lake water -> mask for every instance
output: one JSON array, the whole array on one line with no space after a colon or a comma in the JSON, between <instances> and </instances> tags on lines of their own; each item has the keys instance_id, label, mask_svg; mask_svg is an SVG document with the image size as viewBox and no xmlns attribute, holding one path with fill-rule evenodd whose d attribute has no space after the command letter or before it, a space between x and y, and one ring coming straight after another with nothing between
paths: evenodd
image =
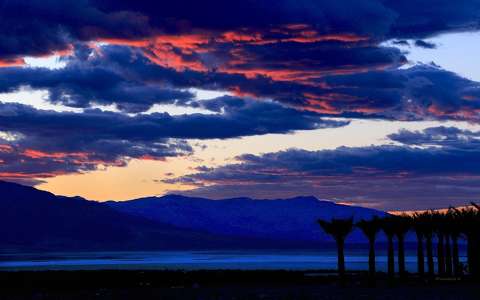
<instances>
[{"instance_id":1,"label":"lake water","mask_svg":"<svg viewBox=\"0 0 480 300\"><path fill-rule=\"evenodd\" d=\"M283 269L296 270L319 269L335 269L337 261L336 250L307 251L303 250L295 251L259 250L249 251L168 251L146 252L87 252L65 253L44 253L0 254L0 270L88 270L111 269L182 269L186 270L207 269L240 269L244 270L265 269ZM346 267L350 270L368 270L367 250L346 250ZM416 256L414 250L406 250L406 268L412 272L416 272ZM379 251L377 258L377 269L385 272L387 265L387 256L383 251Z\"/></svg>"}]
</instances>

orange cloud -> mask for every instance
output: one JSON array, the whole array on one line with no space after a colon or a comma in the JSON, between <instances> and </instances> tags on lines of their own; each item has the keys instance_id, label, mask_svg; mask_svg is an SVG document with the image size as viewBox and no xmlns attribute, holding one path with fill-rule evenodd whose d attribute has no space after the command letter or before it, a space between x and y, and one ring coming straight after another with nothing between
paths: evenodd
<instances>
[{"instance_id":1,"label":"orange cloud","mask_svg":"<svg viewBox=\"0 0 480 300\"><path fill-rule=\"evenodd\" d=\"M63 171L56 171L54 172L49 172L51 173L46 172L32 173L25 173L5 172L0 172L0 178L7 179L21 179L42 178L46 178L69 174L67 172Z\"/></svg>"},{"instance_id":2,"label":"orange cloud","mask_svg":"<svg viewBox=\"0 0 480 300\"><path fill-rule=\"evenodd\" d=\"M0 67L8 67L21 66L26 64L24 59L22 58L14 58L10 59L0 59Z\"/></svg>"},{"instance_id":3,"label":"orange cloud","mask_svg":"<svg viewBox=\"0 0 480 300\"><path fill-rule=\"evenodd\" d=\"M35 150L31 149L28 149L24 151L23 150L22 155L34 159L51 158L58 159L70 157L76 157L81 158L86 160L88 159L88 155L87 153L77 152L68 153L60 152L55 152L49 153Z\"/></svg>"},{"instance_id":4,"label":"orange cloud","mask_svg":"<svg viewBox=\"0 0 480 300\"><path fill-rule=\"evenodd\" d=\"M151 47L147 50L144 53L147 58L154 63L163 67L172 68L178 71L182 71L186 69L190 69L195 71L204 72L209 71L203 64L203 63L195 59L187 60L183 55L176 53L172 47L168 45L157 44Z\"/></svg>"},{"instance_id":5,"label":"orange cloud","mask_svg":"<svg viewBox=\"0 0 480 300\"><path fill-rule=\"evenodd\" d=\"M225 42L230 43L235 42L254 43L258 43L262 41L262 35L259 33L250 33L235 31L229 31L224 33L221 36L215 40L218 42Z\"/></svg>"},{"instance_id":6,"label":"orange cloud","mask_svg":"<svg viewBox=\"0 0 480 300\"><path fill-rule=\"evenodd\" d=\"M444 109L436 104L432 104L427 108L427 112L435 116L442 117L447 117L454 119L458 119L462 120L466 119L471 120L478 120L480 117L480 109L474 108L467 106L462 106L457 109L453 110ZM420 114L425 114L424 112L420 112Z\"/></svg>"},{"instance_id":7,"label":"orange cloud","mask_svg":"<svg viewBox=\"0 0 480 300\"><path fill-rule=\"evenodd\" d=\"M0 144L0 152L9 153L13 151L13 147L9 146L11 145L4 144Z\"/></svg>"},{"instance_id":8,"label":"orange cloud","mask_svg":"<svg viewBox=\"0 0 480 300\"><path fill-rule=\"evenodd\" d=\"M367 107L361 107L349 106L348 103L354 103L360 100L359 98L351 95L336 93L329 93L318 95L311 93L303 93L303 95L307 100L307 105L300 107L302 109L319 113L336 114L340 114L346 111L370 114L378 113L383 111L383 108ZM341 105L341 107L345 107L345 109L340 109L337 107L332 105L332 103L347 103L347 105Z\"/></svg>"},{"instance_id":9,"label":"orange cloud","mask_svg":"<svg viewBox=\"0 0 480 300\"><path fill-rule=\"evenodd\" d=\"M151 155L144 155L140 157L137 159L144 160L161 161L165 161L167 160L163 157L155 157Z\"/></svg>"},{"instance_id":10,"label":"orange cloud","mask_svg":"<svg viewBox=\"0 0 480 300\"><path fill-rule=\"evenodd\" d=\"M229 74L240 74L251 79L260 76L268 77L275 81L292 81L308 85L319 87L324 87L324 84L317 81L322 77L333 75L345 75L373 71L380 71L392 66L384 63L372 64L368 66L344 65L333 67L315 67L314 62L307 59L299 61L263 61L261 57L257 57L254 53L249 52L242 48L235 48L230 51L231 58L223 65L218 67L218 71Z\"/></svg>"},{"instance_id":11,"label":"orange cloud","mask_svg":"<svg viewBox=\"0 0 480 300\"><path fill-rule=\"evenodd\" d=\"M262 31L254 31L247 29L217 33L213 32L201 32L178 35L161 34L145 39L136 40L124 39L102 39L97 41L117 45L123 45L133 47L142 48L149 59L155 64L181 71L187 69L203 72L210 70L199 58L199 54L215 52L221 44L237 43L257 45L261 45L284 42L310 43L324 41L359 42L368 40L368 38L355 35L350 33L338 34L322 34L305 24L291 24ZM246 70L236 69L235 66L245 62L245 57L235 53L236 49L233 50L234 57L230 59L228 65L222 67L222 72L243 74L251 78L259 75L268 76L275 80L305 80L319 75L311 73L289 70L263 70L262 68Z\"/></svg>"},{"instance_id":12,"label":"orange cloud","mask_svg":"<svg viewBox=\"0 0 480 300\"><path fill-rule=\"evenodd\" d=\"M350 43L368 41L370 38L363 36L359 36L352 33L327 34L323 34L312 28L306 24L290 24L284 26L260 32L261 31L253 31L246 29L235 31L229 31L224 33L215 39L215 41L223 43L230 43L232 42L262 45L281 42L288 42L309 43L327 41L349 42Z\"/></svg>"}]
</instances>

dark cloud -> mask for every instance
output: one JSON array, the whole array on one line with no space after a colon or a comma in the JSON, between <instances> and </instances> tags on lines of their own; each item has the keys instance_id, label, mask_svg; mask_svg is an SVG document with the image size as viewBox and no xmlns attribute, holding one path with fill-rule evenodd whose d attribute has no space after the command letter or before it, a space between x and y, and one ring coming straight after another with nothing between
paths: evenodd
<instances>
[{"instance_id":1,"label":"dark cloud","mask_svg":"<svg viewBox=\"0 0 480 300\"><path fill-rule=\"evenodd\" d=\"M440 0L416 1L407 1L387 0L383 1L384 5L396 12L397 17L389 30L388 36L398 38L409 38L414 39L430 37L442 33L451 32L474 31L480 29L480 2L477 0L462 0L458 1Z\"/></svg>"},{"instance_id":2,"label":"dark cloud","mask_svg":"<svg viewBox=\"0 0 480 300\"><path fill-rule=\"evenodd\" d=\"M313 113L302 113L273 103L249 101L230 97L224 97L202 102L203 106L216 109L219 113L206 115L200 114L173 116L166 113L156 113L148 115L139 115L132 117L117 113L88 110L82 113L59 112L39 110L21 104L0 104L0 131L10 134L13 138L0 140L0 177L7 178L49 177L68 173L95 170L101 165L125 166L130 158L160 160L168 157L191 154L192 148L182 139L200 139L225 138L272 133L286 133L296 130L343 126L346 122L323 120Z\"/></svg>"},{"instance_id":3,"label":"dark cloud","mask_svg":"<svg viewBox=\"0 0 480 300\"><path fill-rule=\"evenodd\" d=\"M332 101L333 111L344 111L348 112L348 108L369 111L381 118L403 120L438 119L468 120L478 122L479 118L480 98L480 84L461 77L452 72L444 70L432 65L419 65L411 68L392 70L385 72L371 72L332 77L326 78L326 83L331 86L340 88L332 89L336 94L352 97L355 101L346 102L341 100L342 96L338 97L339 101Z\"/></svg>"},{"instance_id":4,"label":"dark cloud","mask_svg":"<svg viewBox=\"0 0 480 300\"><path fill-rule=\"evenodd\" d=\"M48 100L53 103L66 105L71 107L88 108L95 104L102 105L109 105L114 104L121 110L127 112L142 112L147 110L154 104L171 104L192 99L194 95L190 92L156 84L151 84L142 81L137 78L130 78L124 69L121 73L114 64L101 63L102 54L81 47L76 50L75 55L68 58L66 67L58 69L15 67L17 68L0 68L0 92L14 92L24 86L33 89L48 90Z\"/></svg>"},{"instance_id":5,"label":"dark cloud","mask_svg":"<svg viewBox=\"0 0 480 300\"><path fill-rule=\"evenodd\" d=\"M410 46L410 43L406 40L394 40L393 43L394 45L405 46Z\"/></svg>"},{"instance_id":6,"label":"dark cloud","mask_svg":"<svg viewBox=\"0 0 480 300\"><path fill-rule=\"evenodd\" d=\"M475 0L452 1L442 0L430 0L421 2L386 0L369 0L365 1L343 0L314 1L310 0L242 1L226 1L217 0L205 2L186 0L171 2L140 1L80 0L73 3L57 0L41 1L37 0L19 1L1 0L0 5L1 10L0 27L0 56L6 58L21 55L42 55L67 49L71 43L78 41L89 41L103 39L122 39L131 40L149 38L161 34L187 34L193 32L205 32L222 33L246 28L271 34L269 30L290 24L307 24L315 29L322 35L349 34L367 36L375 40L384 40L388 38L422 38L445 32L475 30L479 28L480 4ZM282 35L276 30L275 34Z\"/></svg>"},{"instance_id":7,"label":"dark cloud","mask_svg":"<svg viewBox=\"0 0 480 300\"><path fill-rule=\"evenodd\" d=\"M395 13L386 8L377 1L362 1L362 3L352 0L337 1L329 0L320 2L309 0L294 1L290 0L270 1L232 1L226 2L219 0L205 2L189 1L190 0L165 3L146 1L122 1L100 0L95 2L105 10L117 10L138 11L149 16L152 24L157 27L164 27L171 31L182 32L196 28L223 31L245 27L260 28L267 28L273 25L286 24L293 24L305 22L317 25L326 32L346 32L353 31L365 33L374 32L378 33L392 22ZM345 7L351 8L346 12ZM356 17L354 22L352 17Z\"/></svg>"},{"instance_id":8,"label":"dark cloud","mask_svg":"<svg viewBox=\"0 0 480 300\"><path fill-rule=\"evenodd\" d=\"M428 128L422 131L415 131L401 130L400 132L387 136L392 140L405 145L420 146L440 146L444 148L451 148L456 149L460 148L465 149L473 148L474 149L480 147L480 132L477 132L469 130L465 130L454 127L447 127L442 126L438 127L434 127Z\"/></svg>"},{"instance_id":9,"label":"dark cloud","mask_svg":"<svg viewBox=\"0 0 480 300\"><path fill-rule=\"evenodd\" d=\"M136 55L133 59L129 51L118 47L105 48L105 56L119 66L129 66L123 72L151 83L168 84L182 88L193 87L205 89L226 90L232 93L277 101L302 110L309 110L321 114L340 117L378 118L402 120L447 119L478 121L478 114L480 94L480 84L462 77L433 65L420 65L406 69L397 69L391 66L383 70L373 70L368 68L376 64L381 65L397 64L403 62L403 57L398 50L390 48L363 50L357 48L346 50L350 57L344 65L356 66L357 70L350 74L335 74L334 63L329 62L317 69L311 59L320 61L322 56L314 54L317 50L305 50L303 59L288 59L287 53L267 54L256 62L244 63L245 73L255 71L254 76L249 76L237 70L231 73L221 72L201 72L190 70L177 71L154 64L141 55ZM325 58L331 61L342 60L341 50L338 59L333 52ZM362 60L370 62L363 65L366 69L362 70ZM277 64L273 63L274 57L278 57ZM337 73L342 73L342 68L338 67Z\"/></svg>"},{"instance_id":10,"label":"dark cloud","mask_svg":"<svg viewBox=\"0 0 480 300\"><path fill-rule=\"evenodd\" d=\"M422 65L407 69L399 68L407 62L403 52L382 43L391 40L404 44L412 40L417 47L434 48L424 39L448 32L478 31L480 22L480 0L447 1L343 0L210 1L206 2L189 0L167 1L80 0L73 3L56 0L0 1L0 92L14 92L24 87L48 91L48 101L86 109L82 114L46 112L23 106L0 105L0 130L20 134L20 140L3 142L11 148L5 155L4 174L24 168L21 174L37 174L38 163L45 162L43 173L87 171L95 168L99 163L121 165L129 158L160 158L188 153L192 150L187 143L178 139L234 138L243 136L340 126L347 123L320 119L325 116L343 118L373 118L389 120L455 120L480 121L480 84L431 65ZM417 149L400 146L341 149L331 152L319 152L309 159L320 163L316 172L324 165L336 170L330 176L354 177L361 173L370 174L364 169L373 166L388 173L414 172L415 176L432 177L435 161L442 167L441 155L448 161L468 154L463 147L447 148L444 144L441 149ZM214 113L176 116L160 114L130 116L89 109L96 104L115 105L124 113L141 113L158 103L207 109ZM44 56L58 53L66 61L66 67L54 70L24 67L24 56ZM236 96L206 101L195 100L190 88L227 91ZM273 159L301 158L312 154L288 151ZM408 169L398 157L419 165L417 169ZM246 167L258 157L240 157ZM389 158L391 163L382 165L381 154ZM384 179L385 173L376 171L376 175ZM407 133L402 136L391 137L399 142ZM322 156L332 156L330 163Z\"/></svg>"},{"instance_id":11,"label":"dark cloud","mask_svg":"<svg viewBox=\"0 0 480 300\"><path fill-rule=\"evenodd\" d=\"M35 89L45 89L49 91L48 101L75 107L87 108L94 104L114 104L124 112L143 112L155 104L196 105L189 88L225 91L241 96L248 96L280 102L300 110L305 110L328 116L403 120L446 119L478 121L480 105L480 85L433 65L421 65L406 69L394 68L404 61L402 54L395 48L346 47L340 51L329 42L322 46L318 44L310 47L284 46L300 56L288 57L289 50L284 52L279 48L271 54L264 49L255 54L235 54L239 56L256 57L246 61L231 59L230 67L223 70L205 72L187 69L178 70L153 63L138 49L116 46L105 46L93 52L79 48L75 55L69 58L65 68L54 70L38 68L0 68L0 92L11 92L25 86ZM384 69L375 71L375 66Z\"/></svg>"},{"instance_id":12,"label":"dark cloud","mask_svg":"<svg viewBox=\"0 0 480 300\"><path fill-rule=\"evenodd\" d=\"M8 134L11 138L0 138L0 177L20 181L32 178L45 178L60 175L95 170L103 166L125 166L131 158L161 160L167 157L191 154L192 149L185 141L162 138L136 136L134 132L122 132L122 128L128 128L128 117L114 114L91 111L80 114L37 110L23 105L15 104L0 104L0 131Z\"/></svg>"},{"instance_id":13,"label":"dark cloud","mask_svg":"<svg viewBox=\"0 0 480 300\"><path fill-rule=\"evenodd\" d=\"M294 149L260 155L245 154L237 157L238 163L228 165L209 170L201 170L197 173L174 179L164 180L170 183L176 182L198 186L190 194L219 197L230 197L239 196L249 190L248 195L272 198L298 194L313 194L325 198L383 207L389 209L444 207L453 204L463 204L473 199L472 192L480 192L480 154L478 144L480 133L452 128L438 127L419 132L402 131L390 136L391 139L405 144L349 148L344 146L333 150L310 151ZM411 145L422 147L409 147Z\"/></svg>"},{"instance_id":14,"label":"dark cloud","mask_svg":"<svg viewBox=\"0 0 480 300\"><path fill-rule=\"evenodd\" d=\"M228 55L216 54L221 57L227 57L226 63L220 64L217 68L219 72L243 74L248 77L261 76L269 77L276 81L293 81L302 82L308 85L315 85L315 79L320 79L327 75L346 74L398 67L405 63L406 59L397 48L378 47L362 42L321 41L323 42L300 43L296 42L275 43L264 45L249 45L241 47L237 46L233 52L230 48Z\"/></svg>"},{"instance_id":15,"label":"dark cloud","mask_svg":"<svg viewBox=\"0 0 480 300\"><path fill-rule=\"evenodd\" d=\"M59 70L11 68L0 68L0 91L15 91L21 86L48 90L51 102L77 107L88 107L94 104L115 104L125 112L143 112L156 103L182 104L192 99L192 94L185 89L193 87L216 90L226 90L237 95L265 98L322 114L349 117L370 117L392 119L455 119L478 121L478 84L441 69L423 66L406 70L397 68L407 62L404 54L396 48L382 46L382 42L391 38L404 43L406 38L415 40L417 46L433 48L423 37L451 31L477 30L480 17L479 1L465 1L453 4L447 1L424 1L417 6L407 2L370 0L360 2L351 0L337 1L285 0L272 2L242 1L212 1L207 4L188 1L179 1L171 4L146 1L79 1L70 7L57 1L46 2L32 1L16 2L2 1L3 23L20 24L3 33L10 38L0 39L5 49L38 49L40 55L42 44L31 46L16 41L29 38L30 27L34 26L35 38L47 44L44 49L69 49L75 53L68 60L67 67ZM92 57L88 52L86 41L101 41L126 47L98 46ZM14 66L19 58L6 54L2 61L4 66ZM52 39L35 31L40 30L63 40Z\"/></svg>"},{"instance_id":16,"label":"dark cloud","mask_svg":"<svg viewBox=\"0 0 480 300\"><path fill-rule=\"evenodd\" d=\"M40 1L36 0L20 1L1 0L0 5L1 10L0 27L0 58L19 55L43 55L55 51L68 49L70 44L77 41L89 41L103 39L120 39L131 40L147 38L164 33L183 34L198 31L207 31L216 33L247 28L262 30L287 24L306 22L320 28L323 34L349 32L366 34L383 32L395 15L374 0L360 4L356 1L344 1L340 4L335 1L292 1L288 0L259 2L255 1L208 1L207 3L188 0L169 3L146 1L96 1L80 0L73 3L57 0ZM346 14L343 5L347 5L356 11ZM356 21L351 20L354 15Z\"/></svg>"},{"instance_id":17,"label":"dark cloud","mask_svg":"<svg viewBox=\"0 0 480 300\"><path fill-rule=\"evenodd\" d=\"M365 45L352 48L336 43L314 43L308 46L292 43L260 45L235 49L234 54L229 54L231 49L222 54L214 53L219 57L223 57L229 63L219 64L215 72L205 72L190 70L178 70L152 63L141 51L124 47L106 46L94 50L79 46L73 55L65 59L67 64L65 68L52 70L44 68L26 68L20 67L0 68L0 92L13 92L24 86L34 89L43 89L49 91L48 101L74 107L87 108L95 104L107 105L114 104L123 111L136 113L148 110L154 104L182 104L194 97L187 89L193 87L208 89L226 90L239 94L243 93L298 105L304 103L310 94L331 94L330 89L321 88L321 78L327 75L361 72L398 66L406 60L397 48L378 48Z\"/></svg>"},{"instance_id":18,"label":"dark cloud","mask_svg":"<svg viewBox=\"0 0 480 300\"><path fill-rule=\"evenodd\" d=\"M243 163L217 169L212 173L200 174L193 177L205 180L214 179L220 179L231 180L244 178L253 181L267 181L277 178L281 180L287 178L289 173L283 173L287 170L293 173L315 176L321 177L350 176L366 176L373 177L410 175L414 176L452 174L477 173L480 161L477 153L466 152L462 149L449 150L430 148L426 150L396 146L375 146L355 148L341 147L334 150L309 151L297 149L267 154L259 156L248 154L236 157Z\"/></svg>"},{"instance_id":19,"label":"dark cloud","mask_svg":"<svg viewBox=\"0 0 480 300\"><path fill-rule=\"evenodd\" d=\"M67 2L59 0L32 0L20 1L0 0L0 58L9 58L26 55L35 56L41 56L70 50L72 44L78 41L90 41L103 37L134 38L151 34L151 30L148 26L148 17L133 11L103 11L93 5L93 1L81 0L73 2Z\"/></svg>"},{"instance_id":20,"label":"dark cloud","mask_svg":"<svg viewBox=\"0 0 480 300\"><path fill-rule=\"evenodd\" d=\"M423 40L416 40L415 42L415 46L427 49L435 49L436 47L437 46L433 43L428 42Z\"/></svg>"},{"instance_id":21,"label":"dark cloud","mask_svg":"<svg viewBox=\"0 0 480 300\"><path fill-rule=\"evenodd\" d=\"M150 140L161 138L203 139L222 138L229 138L270 133L287 133L291 131L343 126L349 122L323 120L313 113L305 113L270 102L260 102L225 96L220 98L202 101L201 107L215 108L220 113L214 114L195 114L172 116L167 113L156 113L131 117L118 113L88 110L83 113L58 112L37 110L24 105L14 104L1 104L0 119L0 129L4 131L18 131L49 135L58 135L65 131L70 135L70 131L100 133L100 136L113 136L119 139Z\"/></svg>"}]
</instances>

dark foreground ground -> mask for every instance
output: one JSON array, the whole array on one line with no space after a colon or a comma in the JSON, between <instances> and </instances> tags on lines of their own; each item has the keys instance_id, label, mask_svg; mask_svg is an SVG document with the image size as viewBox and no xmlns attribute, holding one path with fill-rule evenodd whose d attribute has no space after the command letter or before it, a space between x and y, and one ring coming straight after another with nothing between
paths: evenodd
<instances>
[{"instance_id":1,"label":"dark foreground ground","mask_svg":"<svg viewBox=\"0 0 480 300\"><path fill-rule=\"evenodd\" d=\"M0 299L139 299L300 299L457 299L480 299L480 284L464 279L459 281L447 280L436 280L426 282L412 276L406 280L389 283L381 273L374 288L369 284L365 273L350 274L344 284L340 285L336 276L323 271L300 272L296 271L232 271L192 271L188 272L176 271L53 271L31 272L0 272Z\"/></svg>"}]
</instances>

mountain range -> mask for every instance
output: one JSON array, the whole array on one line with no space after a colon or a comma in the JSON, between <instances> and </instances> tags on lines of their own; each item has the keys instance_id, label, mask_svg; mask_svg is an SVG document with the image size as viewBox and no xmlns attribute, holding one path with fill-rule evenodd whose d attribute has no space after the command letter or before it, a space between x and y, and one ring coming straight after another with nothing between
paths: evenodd
<instances>
[{"instance_id":1,"label":"mountain range","mask_svg":"<svg viewBox=\"0 0 480 300\"><path fill-rule=\"evenodd\" d=\"M317 218L324 219L352 217L356 220L369 219L376 215L382 217L385 213L374 209L336 204L329 201L323 201L311 196L272 200L259 200L247 198L239 198L219 200L172 195L144 198L127 201L114 201L102 202L90 201L80 197L64 197L30 187L8 182L0 181L0 250L150 250L173 249L222 249L279 248L283 247L296 248L314 248L333 241L321 231L316 222ZM354 231L347 241L354 243L365 242L360 232Z\"/></svg>"}]
</instances>

